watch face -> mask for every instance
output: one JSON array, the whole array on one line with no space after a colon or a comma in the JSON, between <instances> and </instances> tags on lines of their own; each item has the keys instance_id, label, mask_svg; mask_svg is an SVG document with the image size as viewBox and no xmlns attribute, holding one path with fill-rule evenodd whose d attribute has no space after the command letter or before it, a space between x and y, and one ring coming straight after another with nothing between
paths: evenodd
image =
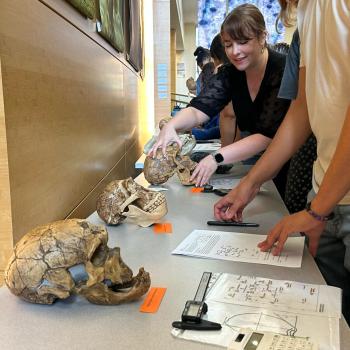
<instances>
[{"instance_id":1,"label":"watch face","mask_svg":"<svg viewBox=\"0 0 350 350\"><path fill-rule=\"evenodd\" d=\"M216 153L214 156L217 163L220 163L224 161L224 159L221 153Z\"/></svg>"}]
</instances>

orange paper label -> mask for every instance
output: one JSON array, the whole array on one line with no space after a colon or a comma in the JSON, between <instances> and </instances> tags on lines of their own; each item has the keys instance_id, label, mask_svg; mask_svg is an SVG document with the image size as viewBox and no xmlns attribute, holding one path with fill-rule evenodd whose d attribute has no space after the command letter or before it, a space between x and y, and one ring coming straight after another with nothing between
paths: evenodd
<instances>
[{"instance_id":1,"label":"orange paper label","mask_svg":"<svg viewBox=\"0 0 350 350\"><path fill-rule=\"evenodd\" d=\"M148 313L153 313L157 312L161 302L163 298L166 291L166 288L154 287L152 287L148 293L146 298L138 311Z\"/></svg>"},{"instance_id":2,"label":"orange paper label","mask_svg":"<svg viewBox=\"0 0 350 350\"><path fill-rule=\"evenodd\" d=\"M172 224L170 223L156 223L158 224L154 224L153 229L154 232L158 234L167 233L172 233Z\"/></svg>"},{"instance_id":3,"label":"orange paper label","mask_svg":"<svg viewBox=\"0 0 350 350\"><path fill-rule=\"evenodd\" d=\"M192 189L191 187L191 192L194 193L198 193L203 192L204 188L202 187L193 187Z\"/></svg>"}]
</instances>

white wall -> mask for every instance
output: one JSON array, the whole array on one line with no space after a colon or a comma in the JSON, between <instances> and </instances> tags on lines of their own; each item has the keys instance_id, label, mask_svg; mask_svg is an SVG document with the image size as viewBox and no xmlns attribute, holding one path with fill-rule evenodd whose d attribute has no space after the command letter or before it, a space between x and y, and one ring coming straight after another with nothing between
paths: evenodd
<instances>
[{"instance_id":1,"label":"white wall","mask_svg":"<svg viewBox=\"0 0 350 350\"><path fill-rule=\"evenodd\" d=\"M184 51L177 51L176 59L176 63L185 63L185 77L181 78L176 75L176 93L181 94L187 94L188 90L186 86L186 80L191 76L196 80L196 64L195 57L193 54L196 48L196 25L191 23L185 23L184 28Z\"/></svg>"}]
</instances>

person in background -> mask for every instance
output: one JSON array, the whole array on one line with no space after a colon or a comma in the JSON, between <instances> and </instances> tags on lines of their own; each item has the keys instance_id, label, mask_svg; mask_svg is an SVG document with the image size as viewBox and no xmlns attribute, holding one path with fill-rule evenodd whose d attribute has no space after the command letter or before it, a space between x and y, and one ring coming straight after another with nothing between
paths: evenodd
<instances>
[{"instance_id":1,"label":"person in background","mask_svg":"<svg viewBox=\"0 0 350 350\"><path fill-rule=\"evenodd\" d=\"M206 87L211 77L214 73L215 69L215 63L213 62L210 50L204 48L200 46L195 50L194 54L196 57L197 64L201 71L198 77L196 84L196 94L199 95L202 90ZM203 140L216 139L220 138L219 119L219 115L215 115L214 117L210 118L210 120L203 124L199 127L192 128L191 132L196 139L197 140Z\"/></svg>"},{"instance_id":2,"label":"person in background","mask_svg":"<svg viewBox=\"0 0 350 350\"><path fill-rule=\"evenodd\" d=\"M263 16L256 6L249 4L244 4L235 8L225 19L221 27L221 35L230 64L222 66L217 73L212 77L207 86L198 97L192 99L189 107L184 109L163 128L158 136L158 140L151 149L150 155L154 156L159 147L165 155L166 146L173 141L182 146L176 131L187 130L208 120L211 116L220 112L231 100L239 129L250 132L249 136L221 149L217 152L203 159L194 170L191 180L198 186L205 184L219 165L236 162L250 157L266 149L282 121L290 104L288 100L278 99L277 96L285 64L285 56L267 48L266 41L267 32ZM283 192L283 188L277 180L276 184Z\"/></svg>"},{"instance_id":3,"label":"person in background","mask_svg":"<svg viewBox=\"0 0 350 350\"><path fill-rule=\"evenodd\" d=\"M205 88L207 84L214 72L215 67L213 62L212 61L209 49L203 48L202 46L198 46L194 52L194 55L196 58L197 65L201 71L197 79L196 84L197 95Z\"/></svg>"},{"instance_id":4,"label":"person in background","mask_svg":"<svg viewBox=\"0 0 350 350\"><path fill-rule=\"evenodd\" d=\"M201 90L205 87L208 81L213 73L215 68L211 58L210 51L202 46L198 46L194 52L196 59L197 66L200 70L199 76L195 82L192 76L186 81L186 85L190 93L197 95L199 94Z\"/></svg>"},{"instance_id":5,"label":"person in background","mask_svg":"<svg viewBox=\"0 0 350 350\"><path fill-rule=\"evenodd\" d=\"M275 174L285 161L291 157L313 132L317 141L317 159L313 168L313 189L309 194L309 201L305 209L285 217L271 229L267 237L259 246L262 251L272 250L272 254L276 255L280 254L289 235L296 232L304 232L308 239L308 247L327 283L343 289L342 302L342 312L348 323L350 322L350 176L350 101L350 67L348 60L350 49L350 5L348 0L319 0L309 1L305 0L293 1L279 0L281 4L282 18L287 18L293 6L298 8L298 27L300 38L300 64L298 94L271 144L253 168L229 194L221 199L214 207L215 217L220 220L241 220L244 208L256 195L261 185Z\"/></svg>"},{"instance_id":6,"label":"person in background","mask_svg":"<svg viewBox=\"0 0 350 350\"><path fill-rule=\"evenodd\" d=\"M203 128L192 128L192 133L197 140L222 139L222 135L225 135L225 129L222 129L221 120L224 115L225 118L228 114L233 115L232 104L233 103L229 103L221 112L207 122ZM224 47L221 40L221 35L217 34L212 41L210 47L210 53L212 60L214 64L214 74L217 73L219 68L224 64L228 64L229 60L226 55ZM196 162L200 162L204 157L208 156L209 152L196 152L191 155L191 159ZM231 165L228 169L223 165L218 167L217 171L225 172L231 168ZM232 128L234 128L233 123L231 124Z\"/></svg>"}]
</instances>

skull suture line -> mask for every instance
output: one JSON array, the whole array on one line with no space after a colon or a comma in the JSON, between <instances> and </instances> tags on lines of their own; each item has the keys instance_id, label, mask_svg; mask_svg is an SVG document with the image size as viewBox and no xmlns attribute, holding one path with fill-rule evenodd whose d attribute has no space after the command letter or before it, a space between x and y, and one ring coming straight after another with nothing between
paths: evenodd
<instances>
[{"instance_id":1,"label":"skull suture line","mask_svg":"<svg viewBox=\"0 0 350 350\"><path fill-rule=\"evenodd\" d=\"M141 267L137 276L133 277L132 270L122 261L119 247L111 248L107 247L108 235L105 227L94 225L84 220L72 219L64 221L59 221L33 229L24 236L16 245L5 272L5 282L12 293L29 302L43 304L52 304L55 300L68 298L72 294L78 294L83 296L90 302L97 304L118 304L135 300L139 298L147 292L151 283L149 274Z\"/></svg>"},{"instance_id":2,"label":"skull suture line","mask_svg":"<svg viewBox=\"0 0 350 350\"><path fill-rule=\"evenodd\" d=\"M101 219L105 221L108 224L116 224L120 223L127 218L128 222L134 223L140 226L145 227L149 226L158 221L167 213L166 197L161 193L149 190L136 183L132 178L129 178L124 180L116 180L109 183L100 195L97 201L97 212Z\"/></svg>"},{"instance_id":3,"label":"skull suture line","mask_svg":"<svg viewBox=\"0 0 350 350\"><path fill-rule=\"evenodd\" d=\"M188 155L181 155L180 150L178 144L174 143L166 147L166 152L167 157L164 157L161 148L157 150L155 158L147 156L144 163L144 175L147 181L152 184L156 185L164 183L174 175L176 172L181 182L184 185L190 185L194 184L189 180L197 164L190 159Z\"/></svg>"}]
</instances>

